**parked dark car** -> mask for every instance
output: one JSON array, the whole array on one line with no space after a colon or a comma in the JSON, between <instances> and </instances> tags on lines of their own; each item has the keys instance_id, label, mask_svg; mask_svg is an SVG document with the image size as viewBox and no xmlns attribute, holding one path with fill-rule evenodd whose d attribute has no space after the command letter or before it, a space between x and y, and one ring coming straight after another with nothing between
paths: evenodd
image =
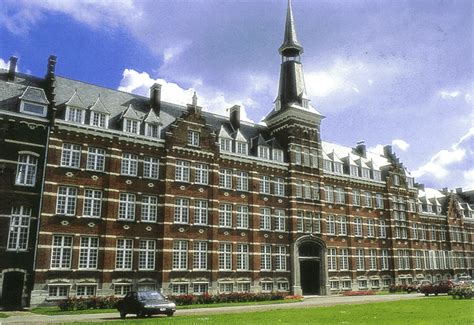
<instances>
[{"instance_id":1,"label":"parked dark car","mask_svg":"<svg viewBox=\"0 0 474 325\"><path fill-rule=\"evenodd\" d=\"M436 296L441 293L447 293L451 290L453 286L451 281L445 280L433 284L428 282L423 284L420 288L420 293L425 294L426 297L430 294L435 294Z\"/></svg>"},{"instance_id":2,"label":"parked dark car","mask_svg":"<svg viewBox=\"0 0 474 325\"><path fill-rule=\"evenodd\" d=\"M168 300L158 292L154 291L149 291L137 292L133 291L128 293L124 298L117 303L117 308L120 313L120 318L125 318L127 314L136 314L137 317L143 317L158 314L164 314L168 316L172 316L176 310L176 306L175 303Z\"/></svg>"}]
</instances>

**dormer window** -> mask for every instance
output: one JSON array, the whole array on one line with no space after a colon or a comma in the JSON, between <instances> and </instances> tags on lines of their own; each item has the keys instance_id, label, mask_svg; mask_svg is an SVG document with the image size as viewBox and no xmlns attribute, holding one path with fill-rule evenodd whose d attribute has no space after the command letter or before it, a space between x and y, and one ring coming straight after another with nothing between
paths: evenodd
<instances>
[{"instance_id":1,"label":"dormer window","mask_svg":"<svg viewBox=\"0 0 474 325\"><path fill-rule=\"evenodd\" d=\"M44 105L37 104L24 101L22 101L21 104L20 108L20 112L33 115L44 117L46 116L46 106Z\"/></svg>"},{"instance_id":2,"label":"dormer window","mask_svg":"<svg viewBox=\"0 0 474 325\"><path fill-rule=\"evenodd\" d=\"M273 160L277 161L278 162L283 162L283 150L279 149L273 149Z\"/></svg>"},{"instance_id":3,"label":"dormer window","mask_svg":"<svg viewBox=\"0 0 474 325\"><path fill-rule=\"evenodd\" d=\"M309 107L309 100L307 99L302 99L302 107L307 108Z\"/></svg>"},{"instance_id":4,"label":"dormer window","mask_svg":"<svg viewBox=\"0 0 474 325\"><path fill-rule=\"evenodd\" d=\"M139 134L139 121L137 120L128 119L124 119L123 126L123 131L129 133Z\"/></svg>"},{"instance_id":5,"label":"dormer window","mask_svg":"<svg viewBox=\"0 0 474 325\"><path fill-rule=\"evenodd\" d=\"M91 111L90 121L90 125L93 126L103 128L107 128L108 122L108 116L105 114L93 111L92 113Z\"/></svg>"},{"instance_id":6,"label":"dormer window","mask_svg":"<svg viewBox=\"0 0 474 325\"><path fill-rule=\"evenodd\" d=\"M366 168L361 168L362 173L362 177L365 178L369 179L370 177L370 169Z\"/></svg>"},{"instance_id":7,"label":"dormer window","mask_svg":"<svg viewBox=\"0 0 474 325\"><path fill-rule=\"evenodd\" d=\"M323 170L327 172L331 172L333 171L332 166L332 161L328 160L324 159L326 160L323 160Z\"/></svg>"},{"instance_id":8,"label":"dormer window","mask_svg":"<svg viewBox=\"0 0 474 325\"><path fill-rule=\"evenodd\" d=\"M187 141L188 145L196 147L199 147L200 143L200 134L198 131L192 130L188 130L188 139Z\"/></svg>"},{"instance_id":9,"label":"dormer window","mask_svg":"<svg viewBox=\"0 0 474 325\"><path fill-rule=\"evenodd\" d=\"M393 175L393 185L398 186L400 185L400 179L399 175Z\"/></svg>"},{"instance_id":10,"label":"dormer window","mask_svg":"<svg viewBox=\"0 0 474 325\"><path fill-rule=\"evenodd\" d=\"M437 206L437 213L440 214L441 214L442 210L443 209L439 206Z\"/></svg>"},{"instance_id":11,"label":"dormer window","mask_svg":"<svg viewBox=\"0 0 474 325\"><path fill-rule=\"evenodd\" d=\"M239 154L247 155L248 153L248 146L246 142L236 141L236 153Z\"/></svg>"},{"instance_id":12,"label":"dormer window","mask_svg":"<svg viewBox=\"0 0 474 325\"><path fill-rule=\"evenodd\" d=\"M427 204L427 211L428 213L432 213L433 212L432 205L431 204Z\"/></svg>"},{"instance_id":13,"label":"dormer window","mask_svg":"<svg viewBox=\"0 0 474 325\"><path fill-rule=\"evenodd\" d=\"M20 105L20 112L23 113L44 117L47 115L47 105L50 103L47 99L43 89L34 87L28 86L23 93L19 98L21 100Z\"/></svg>"},{"instance_id":14,"label":"dormer window","mask_svg":"<svg viewBox=\"0 0 474 325\"><path fill-rule=\"evenodd\" d=\"M414 179L411 177L407 177L407 183L409 188L413 188L414 186Z\"/></svg>"},{"instance_id":15,"label":"dormer window","mask_svg":"<svg viewBox=\"0 0 474 325\"><path fill-rule=\"evenodd\" d=\"M66 121L77 123L84 124L85 116L85 110L81 108L68 106L66 109Z\"/></svg>"},{"instance_id":16,"label":"dormer window","mask_svg":"<svg viewBox=\"0 0 474 325\"><path fill-rule=\"evenodd\" d=\"M376 181L380 181L382 180L381 173L379 170L373 170L373 179Z\"/></svg>"},{"instance_id":17,"label":"dormer window","mask_svg":"<svg viewBox=\"0 0 474 325\"><path fill-rule=\"evenodd\" d=\"M258 146L258 157L264 159L269 159L269 148L264 146Z\"/></svg>"},{"instance_id":18,"label":"dormer window","mask_svg":"<svg viewBox=\"0 0 474 325\"><path fill-rule=\"evenodd\" d=\"M224 138L220 138L220 150L224 152L232 152L232 140L230 139Z\"/></svg>"},{"instance_id":19,"label":"dormer window","mask_svg":"<svg viewBox=\"0 0 474 325\"><path fill-rule=\"evenodd\" d=\"M148 123L146 123L145 126L145 135L149 137L158 138L159 138L159 125Z\"/></svg>"},{"instance_id":20,"label":"dormer window","mask_svg":"<svg viewBox=\"0 0 474 325\"><path fill-rule=\"evenodd\" d=\"M358 166L354 165L351 165L350 168L350 175L352 176L359 177L359 170Z\"/></svg>"},{"instance_id":21,"label":"dormer window","mask_svg":"<svg viewBox=\"0 0 474 325\"><path fill-rule=\"evenodd\" d=\"M344 173L343 172L343 164L338 162L334 162L334 172L340 174Z\"/></svg>"}]
</instances>

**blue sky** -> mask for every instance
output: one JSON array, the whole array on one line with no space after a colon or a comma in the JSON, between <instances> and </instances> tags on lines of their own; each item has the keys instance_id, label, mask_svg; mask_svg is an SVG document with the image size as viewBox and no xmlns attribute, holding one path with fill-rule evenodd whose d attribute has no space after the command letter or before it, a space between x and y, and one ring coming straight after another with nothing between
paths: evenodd
<instances>
[{"instance_id":1,"label":"blue sky","mask_svg":"<svg viewBox=\"0 0 474 325\"><path fill-rule=\"evenodd\" d=\"M461 187L474 189L473 30L473 2L468 0L450 1L415 0L405 1L348 1L292 0L298 38L305 50L302 57L308 94L314 106L327 117L322 124L322 140L353 146L360 140L365 140L369 148L380 151L381 145L392 144L395 151L417 180L431 187ZM190 102L193 91L197 91L200 103L209 111L226 114L226 108L238 103L244 107L247 118L258 122L271 108L277 92L280 60L277 50L282 41L287 1L210 1L145 1L123 0L96 1L24 0L0 0L0 66L5 66L11 54L19 57L19 71L41 76L45 73L47 57L53 53L58 56L57 73L70 78L146 95L151 84L157 81L163 84L163 99L183 104Z\"/></svg>"}]
</instances>

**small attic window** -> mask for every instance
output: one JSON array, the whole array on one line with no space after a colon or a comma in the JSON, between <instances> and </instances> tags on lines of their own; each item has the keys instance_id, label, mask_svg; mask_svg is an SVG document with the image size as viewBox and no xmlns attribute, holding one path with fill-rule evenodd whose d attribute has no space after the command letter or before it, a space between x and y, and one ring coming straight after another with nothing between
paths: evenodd
<instances>
[{"instance_id":1,"label":"small attic window","mask_svg":"<svg viewBox=\"0 0 474 325\"><path fill-rule=\"evenodd\" d=\"M66 111L66 121L73 122L77 123L84 124L85 116L85 110L81 108L75 107L67 106Z\"/></svg>"},{"instance_id":2,"label":"small attic window","mask_svg":"<svg viewBox=\"0 0 474 325\"><path fill-rule=\"evenodd\" d=\"M108 123L108 118L107 114L91 111L90 121L90 125L102 128L106 128Z\"/></svg>"},{"instance_id":3,"label":"small attic window","mask_svg":"<svg viewBox=\"0 0 474 325\"><path fill-rule=\"evenodd\" d=\"M283 150L279 149L273 149L273 160L277 161L278 162L283 162Z\"/></svg>"},{"instance_id":4,"label":"small attic window","mask_svg":"<svg viewBox=\"0 0 474 325\"><path fill-rule=\"evenodd\" d=\"M398 186L400 185L400 179L399 175L393 175L393 185Z\"/></svg>"},{"instance_id":5,"label":"small attic window","mask_svg":"<svg viewBox=\"0 0 474 325\"><path fill-rule=\"evenodd\" d=\"M44 117L46 116L46 106L44 105L29 102L25 101L22 101L20 107L20 112L33 115Z\"/></svg>"},{"instance_id":6,"label":"small attic window","mask_svg":"<svg viewBox=\"0 0 474 325\"><path fill-rule=\"evenodd\" d=\"M221 137L220 140L220 151L225 152L231 152L232 150L232 140L230 139L225 138Z\"/></svg>"},{"instance_id":7,"label":"small attic window","mask_svg":"<svg viewBox=\"0 0 474 325\"><path fill-rule=\"evenodd\" d=\"M381 181L382 179L381 172L378 170L373 170L373 179L376 181Z\"/></svg>"},{"instance_id":8,"label":"small attic window","mask_svg":"<svg viewBox=\"0 0 474 325\"><path fill-rule=\"evenodd\" d=\"M145 125L145 135L151 137L155 138L159 138L160 136L159 129L159 125L155 124L147 123Z\"/></svg>"},{"instance_id":9,"label":"small attic window","mask_svg":"<svg viewBox=\"0 0 474 325\"><path fill-rule=\"evenodd\" d=\"M328 172L332 172L333 171L332 168L332 161L325 159L323 161L323 170Z\"/></svg>"},{"instance_id":10,"label":"small attic window","mask_svg":"<svg viewBox=\"0 0 474 325\"><path fill-rule=\"evenodd\" d=\"M366 168L362 167L364 168L361 168L362 172L362 177L365 178L370 179L370 169Z\"/></svg>"},{"instance_id":11,"label":"small attic window","mask_svg":"<svg viewBox=\"0 0 474 325\"><path fill-rule=\"evenodd\" d=\"M258 146L258 157L264 159L269 159L269 148L265 146Z\"/></svg>"},{"instance_id":12,"label":"small attic window","mask_svg":"<svg viewBox=\"0 0 474 325\"><path fill-rule=\"evenodd\" d=\"M43 89L35 87L28 86L20 97L19 96L20 102L20 106L19 111L22 113L44 117L47 115L47 106L49 102L47 99Z\"/></svg>"},{"instance_id":13,"label":"small attic window","mask_svg":"<svg viewBox=\"0 0 474 325\"><path fill-rule=\"evenodd\" d=\"M414 179L411 177L407 177L407 181L408 185L409 188L413 188L414 186Z\"/></svg>"},{"instance_id":14,"label":"small attic window","mask_svg":"<svg viewBox=\"0 0 474 325\"><path fill-rule=\"evenodd\" d=\"M334 173L343 174L343 164L339 162L334 162Z\"/></svg>"},{"instance_id":15,"label":"small attic window","mask_svg":"<svg viewBox=\"0 0 474 325\"><path fill-rule=\"evenodd\" d=\"M247 155L248 153L248 146L246 142L238 141L236 141L236 153L239 154Z\"/></svg>"},{"instance_id":16,"label":"small attic window","mask_svg":"<svg viewBox=\"0 0 474 325\"><path fill-rule=\"evenodd\" d=\"M350 168L350 175L353 176L359 177L359 167L355 165L351 165Z\"/></svg>"},{"instance_id":17,"label":"small attic window","mask_svg":"<svg viewBox=\"0 0 474 325\"><path fill-rule=\"evenodd\" d=\"M123 124L123 131L129 133L139 134L139 121L125 118Z\"/></svg>"}]
</instances>

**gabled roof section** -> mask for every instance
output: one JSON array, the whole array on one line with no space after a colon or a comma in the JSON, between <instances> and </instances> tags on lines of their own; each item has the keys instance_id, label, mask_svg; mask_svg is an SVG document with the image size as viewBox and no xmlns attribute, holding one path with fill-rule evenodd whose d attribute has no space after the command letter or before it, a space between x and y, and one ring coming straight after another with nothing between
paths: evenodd
<instances>
[{"instance_id":1,"label":"gabled roof section","mask_svg":"<svg viewBox=\"0 0 474 325\"><path fill-rule=\"evenodd\" d=\"M144 122L151 124L161 124L159 117L158 117L153 109L150 109L150 110L146 115L144 118Z\"/></svg>"},{"instance_id":2,"label":"gabled roof section","mask_svg":"<svg viewBox=\"0 0 474 325\"><path fill-rule=\"evenodd\" d=\"M241 129L237 130L235 137L235 140L241 142L247 142L247 140L241 132L240 130Z\"/></svg>"},{"instance_id":3,"label":"gabled roof section","mask_svg":"<svg viewBox=\"0 0 474 325\"><path fill-rule=\"evenodd\" d=\"M265 140L261 134L259 134L257 140L257 145L260 146L266 146L268 147L269 145Z\"/></svg>"},{"instance_id":4,"label":"gabled roof section","mask_svg":"<svg viewBox=\"0 0 474 325\"><path fill-rule=\"evenodd\" d=\"M96 112L110 115L111 114L110 112L105 106L101 100L99 95L96 100L95 102L89 109Z\"/></svg>"},{"instance_id":5,"label":"gabled roof section","mask_svg":"<svg viewBox=\"0 0 474 325\"><path fill-rule=\"evenodd\" d=\"M75 107L77 108L86 109L86 107L81 99L78 94L76 89L73 94L65 104L67 106Z\"/></svg>"},{"instance_id":6,"label":"gabled roof section","mask_svg":"<svg viewBox=\"0 0 474 325\"><path fill-rule=\"evenodd\" d=\"M45 94L44 90L40 88L29 86L28 86L19 98L19 99L29 101L35 103L41 104L48 105L49 103Z\"/></svg>"},{"instance_id":7,"label":"gabled roof section","mask_svg":"<svg viewBox=\"0 0 474 325\"><path fill-rule=\"evenodd\" d=\"M232 140L233 139L230 135L228 131L226 129L224 125L222 124L219 131L219 138L223 138Z\"/></svg>"},{"instance_id":8,"label":"gabled roof section","mask_svg":"<svg viewBox=\"0 0 474 325\"><path fill-rule=\"evenodd\" d=\"M136 120L140 120L140 119L132 104L130 104L127 108L122 114L120 117L120 119L126 118Z\"/></svg>"}]
</instances>

